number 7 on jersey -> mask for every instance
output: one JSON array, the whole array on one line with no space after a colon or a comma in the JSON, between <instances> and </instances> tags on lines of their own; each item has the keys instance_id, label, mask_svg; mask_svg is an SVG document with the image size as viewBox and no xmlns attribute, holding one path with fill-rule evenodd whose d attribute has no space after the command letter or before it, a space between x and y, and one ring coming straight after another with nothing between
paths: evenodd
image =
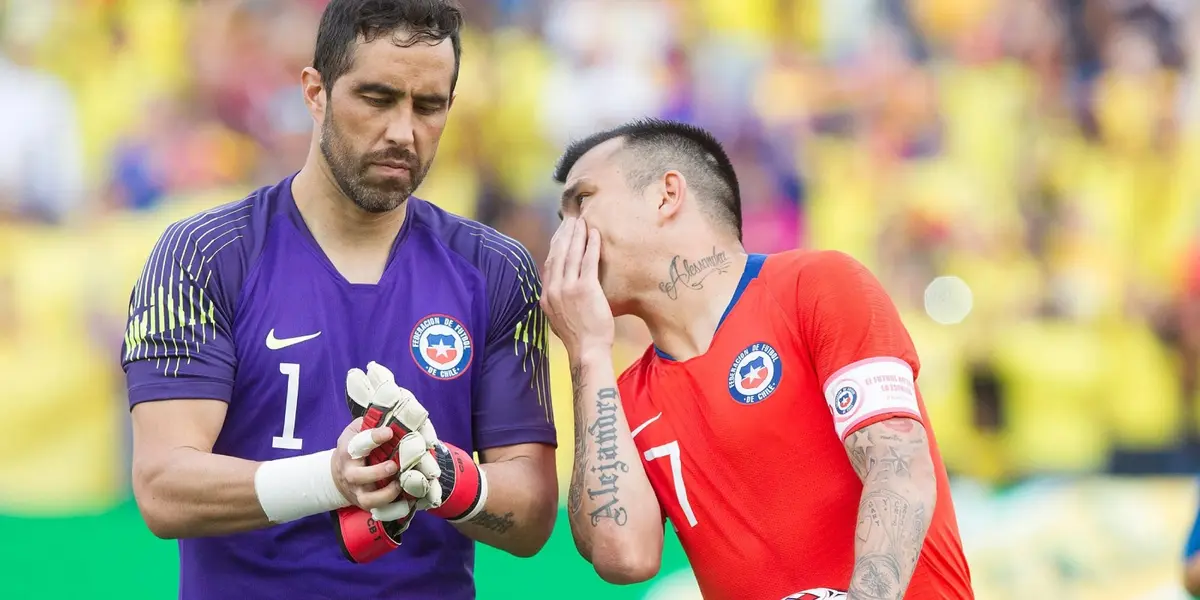
<instances>
[{"instance_id":1,"label":"number 7 on jersey","mask_svg":"<svg viewBox=\"0 0 1200 600\"><path fill-rule=\"evenodd\" d=\"M688 521L689 527L695 527L698 523L689 501L685 484L683 479L681 453L678 441L673 441L666 444L651 448L645 451L644 458L648 462L664 457L668 458L678 502Z\"/></svg>"}]
</instances>

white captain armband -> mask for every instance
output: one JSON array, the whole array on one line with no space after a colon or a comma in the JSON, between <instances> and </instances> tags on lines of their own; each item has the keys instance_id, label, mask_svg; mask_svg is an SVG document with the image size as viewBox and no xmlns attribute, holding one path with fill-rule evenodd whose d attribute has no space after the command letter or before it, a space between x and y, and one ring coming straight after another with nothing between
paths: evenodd
<instances>
[{"instance_id":1,"label":"white captain armband","mask_svg":"<svg viewBox=\"0 0 1200 600\"><path fill-rule=\"evenodd\" d=\"M837 435L843 440L862 424L896 416L908 416L920 419L921 415L917 400L914 376L909 364L897 358L881 357L862 360L851 364L841 369L828 379L824 388L825 398L832 414Z\"/></svg>"},{"instance_id":2,"label":"white captain armband","mask_svg":"<svg viewBox=\"0 0 1200 600\"><path fill-rule=\"evenodd\" d=\"M332 474L331 461L333 449L312 454L263 462L256 471L254 484L257 497L265 514L272 523L279 524L344 507L350 504L343 496L337 487Z\"/></svg>"}]
</instances>

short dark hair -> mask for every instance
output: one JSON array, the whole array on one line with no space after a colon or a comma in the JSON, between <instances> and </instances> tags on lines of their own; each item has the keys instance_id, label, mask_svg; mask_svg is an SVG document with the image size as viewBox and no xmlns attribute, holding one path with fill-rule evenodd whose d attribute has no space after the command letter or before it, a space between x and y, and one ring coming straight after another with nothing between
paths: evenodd
<instances>
[{"instance_id":1,"label":"short dark hair","mask_svg":"<svg viewBox=\"0 0 1200 600\"><path fill-rule=\"evenodd\" d=\"M706 211L720 223L732 228L740 242L742 237L742 215L739 185L734 168L721 143L709 132L700 127L686 123L652 118L635 120L571 143L558 161L553 176L558 183L565 183L570 171L580 158L599 145L614 139L621 139L625 143L618 152L626 154L627 182L632 189L642 190L669 170L679 170L707 202Z\"/></svg>"},{"instance_id":2,"label":"short dark hair","mask_svg":"<svg viewBox=\"0 0 1200 600\"><path fill-rule=\"evenodd\" d=\"M410 36L406 39L394 39L393 43L405 47L421 43L437 43L449 38L453 47L455 65L451 83L452 93L456 85L461 57L461 30L464 22L461 11L455 0L332 0L325 9L320 22L315 48L313 67L322 77L327 93L339 78L351 69L354 57L354 47L361 35L367 42L402 31Z\"/></svg>"}]
</instances>

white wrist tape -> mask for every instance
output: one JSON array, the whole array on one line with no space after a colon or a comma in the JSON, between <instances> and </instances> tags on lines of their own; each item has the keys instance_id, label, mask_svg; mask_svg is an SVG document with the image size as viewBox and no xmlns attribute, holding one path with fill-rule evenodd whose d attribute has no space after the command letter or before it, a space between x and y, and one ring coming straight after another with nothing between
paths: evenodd
<instances>
[{"instance_id":1,"label":"white wrist tape","mask_svg":"<svg viewBox=\"0 0 1200 600\"><path fill-rule=\"evenodd\" d=\"M350 504L343 496L334 482L331 466L332 449L312 454L263 462L255 473L255 491L263 511L272 523L283 523L341 508Z\"/></svg>"}]
</instances>

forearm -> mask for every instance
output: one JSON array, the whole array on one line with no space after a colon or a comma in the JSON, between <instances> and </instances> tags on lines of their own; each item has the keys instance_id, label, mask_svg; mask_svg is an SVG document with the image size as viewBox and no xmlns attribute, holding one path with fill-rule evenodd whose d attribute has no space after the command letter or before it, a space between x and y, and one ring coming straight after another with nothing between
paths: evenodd
<instances>
[{"instance_id":1,"label":"forearm","mask_svg":"<svg viewBox=\"0 0 1200 600\"><path fill-rule=\"evenodd\" d=\"M933 464L926 445L924 429L914 421L898 420L880 424L854 434L862 437L857 445L862 452L854 463L864 482L858 513L855 543L855 561L847 600L898 600L904 597L920 554L937 499L936 480ZM904 431L888 430L889 426L895 428L910 428Z\"/></svg>"},{"instance_id":2,"label":"forearm","mask_svg":"<svg viewBox=\"0 0 1200 600\"><path fill-rule=\"evenodd\" d=\"M894 478L865 485L860 502L855 544L855 564L849 598L853 600L901 599L907 589L923 544L936 501L935 482L931 480L923 484L916 481L898 482Z\"/></svg>"},{"instance_id":3,"label":"forearm","mask_svg":"<svg viewBox=\"0 0 1200 600\"><path fill-rule=\"evenodd\" d=\"M225 535L267 527L270 523L258 499L255 488L255 475L260 463L184 447L170 450L167 455L149 465L135 465L134 477L136 498L147 525L159 538L183 538Z\"/></svg>"},{"instance_id":4,"label":"forearm","mask_svg":"<svg viewBox=\"0 0 1200 600\"><path fill-rule=\"evenodd\" d=\"M627 582L643 580L647 570L656 571L662 548L662 518L652 489L633 441L621 402L609 353L572 358L571 372L573 385L575 452L568 502L570 524L577 548L583 557L592 562L600 576L610 581Z\"/></svg>"},{"instance_id":5,"label":"forearm","mask_svg":"<svg viewBox=\"0 0 1200 600\"><path fill-rule=\"evenodd\" d=\"M532 460L520 457L513 459L479 465L488 486L488 494L484 505L475 516L465 522L454 524L458 530L472 539L521 557L531 557L541 549L549 538L555 522L557 507L557 480L551 464L549 476Z\"/></svg>"},{"instance_id":6,"label":"forearm","mask_svg":"<svg viewBox=\"0 0 1200 600\"><path fill-rule=\"evenodd\" d=\"M135 467L135 493L143 516L153 533L162 538L187 538L225 535L258 529L348 506L348 501L334 482L330 451L263 462L257 462L205 452L191 447L178 447L164 453L163 458Z\"/></svg>"}]
</instances>

